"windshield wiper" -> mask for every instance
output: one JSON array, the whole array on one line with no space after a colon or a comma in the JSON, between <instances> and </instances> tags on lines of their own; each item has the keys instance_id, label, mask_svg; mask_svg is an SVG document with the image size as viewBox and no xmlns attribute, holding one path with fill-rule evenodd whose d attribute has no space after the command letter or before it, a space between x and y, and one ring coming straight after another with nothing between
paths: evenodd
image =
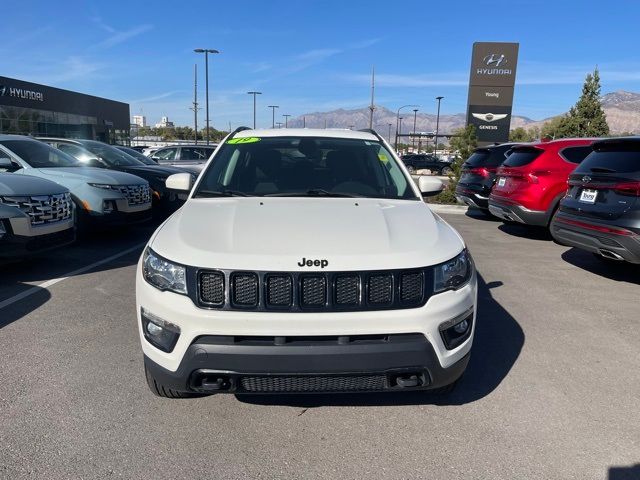
<instances>
[{"instance_id":1,"label":"windshield wiper","mask_svg":"<svg viewBox=\"0 0 640 480\"><path fill-rule=\"evenodd\" d=\"M214 191L210 190L201 190L193 197L231 197L233 196L248 197L249 195L243 192L231 190Z\"/></svg>"},{"instance_id":2,"label":"windshield wiper","mask_svg":"<svg viewBox=\"0 0 640 480\"><path fill-rule=\"evenodd\" d=\"M263 195L266 197L306 197L304 196L317 197L361 197L361 195L345 193L337 192L332 192L322 189L312 189L302 192L288 192L269 194Z\"/></svg>"}]
</instances>

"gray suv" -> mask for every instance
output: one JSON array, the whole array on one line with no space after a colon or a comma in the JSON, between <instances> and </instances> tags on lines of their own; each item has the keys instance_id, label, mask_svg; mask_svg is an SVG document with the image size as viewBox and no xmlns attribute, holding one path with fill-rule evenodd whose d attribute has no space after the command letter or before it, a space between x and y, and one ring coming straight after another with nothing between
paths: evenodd
<instances>
[{"instance_id":1,"label":"gray suv","mask_svg":"<svg viewBox=\"0 0 640 480\"><path fill-rule=\"evenodd\" d=\"M5 158L0 164L0 171L31 175L51 180L69 189L72 198L77 208L78 228L83 229L93 224L102 225L120 225L141 222L151 218L151 196L148 182L136 176L127 173L83 166L74 158L42 142L27 137L14 135L0 135L0 156Z\"/></svg>"},{"instance_id":2,"label":"gray suv","mask_svg":"<svg viewBox=\"0 0 640 480\"><path fill-rule=\"evenodd\" d=\"M74 217L74 205L68 189L54 182L30 176L0 173L0 261L10 258L27 256L71 243L75 240ZM8 159L0 154L0 166L7 163Z\"/></svg>"}]
</instances>

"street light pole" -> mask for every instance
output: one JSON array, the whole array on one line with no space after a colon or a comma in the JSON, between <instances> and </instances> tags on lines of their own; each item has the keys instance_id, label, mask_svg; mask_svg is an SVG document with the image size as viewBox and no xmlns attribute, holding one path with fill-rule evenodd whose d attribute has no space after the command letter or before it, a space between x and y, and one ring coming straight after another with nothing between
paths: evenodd
<instances>
[{"instance_id":1,"label":"street light pole","mask_svg":"<svg viewBox=\"0 0 640 480\"><path fill-rule=\"evenodd\" d=\"M439 129L439 124L440 106L441 100L445 97L441 96L437 96L436 99L438 103L437 110L437 116L436 129L434 143L434 155L438 156L437 155L437 148L438 142L437 144Z\"/></svg>"},{"instance_id":2,"label":"street light pole","mask_svg":"<svg viewBox=\"0 0 640 480\"><path fill-rule=\"evenodd\" d=\"M209 146L209 126L210 128L209 119L209 96L208 61L208 53L216 54L221 53L217 50L213 49L198 49L194 49L195 53L205 53L205 75L206 109L206 142Z\"/></svg>"},{"instance_id":3,"label":"street light pole","mask_svg":"<svg viewBox=\"0 0 640 480\"><path fill-rule=\"evenodd\" d=\"M246 92L250 95L253 95L253 129L256 129L256 96L262 94L262 92L255 91Z\"/></svg>"},{"instance_id":4,"label":"street light pole","mask_svg":"<svg viewBox=\"0 0 640 480\"><path fill-rule=\"evenodd\" d=\"M408 104L402 106L398 108L396 116L396 126L395 147L396 152L398 149L398 137L399 133L398 131L400 110L404 108L411 107L419 107L419 105Z\"/></svg>"},{"instance_id":5,"label":"street light pole","mask_svg":"<svg viewBox=\"0 0 640 480\"><path fill-rule=\"evenodd\" d=\"M267 107L272 109L272 128L275 128L275 109L280 107L277 105L270 105Z\"/></svg>"},{"instance_id":6,"label":"street light pole","mask_svg":"<svg viewBox=\"0 0 640 480\"><path fill-rule=\"evenodd\" d=\"M292 115L288 114L283 114L283 116L285 119L285 128L288 128L288 118Z\"/></svg>"},{"instance_id":7,"label":"street light pole","mask_svg":"<svg viewBox=\"0 0 640 480\"><path fill-rule=\"evenodd\" d=\"M398 117L399 125L399 134L401 137L402 133L402 123L403 117ZM396 147L396 151L398 150Z\"/></svg>"},{"instance_id":8,"label":"street light pole","mask_svg":"<svg viewBox=\"0 0 640 480\"><path fill-rule=\"evenodd\" d=\"M197 135L198 131L197 120L198 110L199 110L197 98L197 64L194 64L194 99L190 108L194 113L194 142L197 146Z\"/></svg>"},{"instance_id":9,"label":"street light pole","mask_svg":"<svg viewBox=\"0 0 640 480\"><path fill-rule=\"evenodd\" d=\"M415 152L415 141L416 129L416 125L417 113L418 109L413 109L414 115L413 129L413 133L412 146Z\"/></svg>"},{"instance_id":10,"label":"street light pole","mask_svg":"<svg viewBox=\"0 0 640 480\"><path fill-rule=\"evenodd\" d=\"M391 131L392 123L388 123L388 130L389 128L388 135L388 142L391 143Z\"/></svg>"}]
</instances>

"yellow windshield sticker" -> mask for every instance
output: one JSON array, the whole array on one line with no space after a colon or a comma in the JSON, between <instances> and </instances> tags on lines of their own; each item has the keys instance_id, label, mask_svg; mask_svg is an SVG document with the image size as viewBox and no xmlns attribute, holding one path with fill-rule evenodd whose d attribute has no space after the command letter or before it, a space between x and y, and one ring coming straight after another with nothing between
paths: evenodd
<instances>
[{"instance_id":1,"label":"yellow windshield sticker","mask_svg":"<svg viewBox=\"0 0 640 480\"><path fill-rule=\"evenodd\" d=\"M226 143L231 144L245 144L258 142L262 139L258 137L243 137L241 138L233 138L227 141Z\"/></svg>"},{"instance_id":2,"label":"yellow windshield sticker","mask_svg":"<svg viewBox=\"0 0 640 480\"><path fill-rule=\"evenodd\" d=\"M388 157L384 154L378 154L378 157L381 162L386 163L388 162Z\"/></svg>"}]
</instances>

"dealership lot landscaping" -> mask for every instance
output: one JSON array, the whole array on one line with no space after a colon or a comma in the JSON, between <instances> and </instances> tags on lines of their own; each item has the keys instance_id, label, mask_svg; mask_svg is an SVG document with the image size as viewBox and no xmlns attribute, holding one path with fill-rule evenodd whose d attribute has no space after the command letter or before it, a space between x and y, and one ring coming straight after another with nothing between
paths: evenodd
<instances>
[{"instance_id":1,"label":"dealership lot landscaping","mask_svg":"<svg viewBox=\"0 0 640 480\"><path fill-rule=\"evenodd\" d=\"M604 264L590 254L554 244L545 233L464 214L442 214L463 235L475 259L480 277L478 324L469 368L454 393L442 398L426 393L298 396L215 396L184 401L155 398L146 387L135 318L134 277L136 262L154 227L146 225L77 244L48 257L2 267L0 282L0 446L0 478L241 478L472 478L479 479L522 478L638 479L640 452L640 385L634 380L640 367L640 337L636 334L639 274L636 266Z\"/></svg>"}]
</instances>

